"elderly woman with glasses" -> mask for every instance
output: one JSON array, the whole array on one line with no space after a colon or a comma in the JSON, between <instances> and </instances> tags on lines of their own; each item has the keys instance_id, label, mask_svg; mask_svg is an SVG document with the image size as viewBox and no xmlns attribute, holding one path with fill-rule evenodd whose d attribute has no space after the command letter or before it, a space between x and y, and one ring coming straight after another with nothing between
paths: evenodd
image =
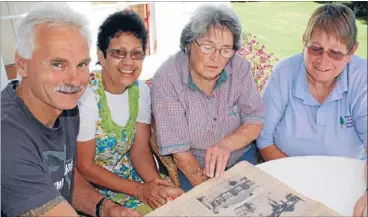
<instances>
[{"instance_id":1,"label":"elderly woman with glasses","mask_svg":"<svg viewBox=\"0 0 368 217\"><path fill-rule=\"evenodd\" d=\"M263 130L257 142L261 154L265 160L272 160L292 156L319 155L341 156L353 158L360 158L365 156L364 152L367 145L367 60L354 55L358 47L357 38L357 29L353 11L341 4L327 4L317 8L310 18L303 36L303 52L282 61L275 68L264 90L263 99L265 106L265 121Z\"/></svg>"},{"instance_id":2,"label":"elderly woman with glasses","mask_svg":"<svg viewBox=\"0 0 368 217\"><path fill-rule=\"evenodd\" d=\"M103 67L101 71L92 72L90 76L90 88L86 90L79 103L81 121L77 147L77 167L81 174L85 176L87 180L93 183L102 194L125 207L134 209L142 215L166 203L169 197L174 198L182 193L182 189L173 187L169 181L162 179L155 165L149 145L151 113L151 107L149 89L143 82L137 81L142 69L142 63L145 56L147 33L145 26L138 14L125 10L110 15L100 26L97 40L99 64Z\"/></svg>"},{"instance_id":3,"label":"elderly woman with glasses","mask_svg":"<svg viewBox=\"0 0 368 217\"><path fill-rule=\"evenodd\" d=\"M251 142L259 136L263 125L264 110L261 98L250 72L250 63L235 52L241 47L241 24L233 10L224 5L220 6L204 5L196 10L182 32L180 42L181 51L172 56L159 68L152 81L151 95L157 135L159 152L162 155L172 154L179 170L179 179L182 188L186 191L212 177L220 177L226 169L232 166L238 161L246 160L253 164L257 164L256 146Z\"/></svg>"}]
</instances>

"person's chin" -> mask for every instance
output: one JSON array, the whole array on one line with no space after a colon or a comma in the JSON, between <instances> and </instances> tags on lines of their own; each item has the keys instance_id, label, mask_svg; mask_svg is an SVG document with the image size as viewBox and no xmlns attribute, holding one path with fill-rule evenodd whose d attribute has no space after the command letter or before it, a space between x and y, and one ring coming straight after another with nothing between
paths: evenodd
<instances>
[{"instance_id":1,"label":"person's chin","mask_svg":"<svg viewBox=\"0 0 368 217\"><path fill-rule=\"evenodd\" d=\"M216 80L218 78L219 74L217 73L207 73L204 77L206 80L211 81Z\"/></svg>"},{"instance_id":2,"label":"person's chin","mask_svg":"<svg viewBox=\"0 0 368 217\"><path fill-rule=\"evenodd\" d=\"M55 99L54 97L54 107L60 110L67 110L75 108L77 105L78 99L80 98L81 94L81 93L70 94L66 94L58 93L58 95Z\"/></svg>"},{"instance_id":3,"label":"person's chin","mask_svg":"<svg viewBox=\"0 0 368 217\"><path fill-rule=\"evenodd\" d=\"M62 110L68 110L73 109L77 106L77 102L75 100L74 102L72 101L68 102L64 102L56 103L55 106L57 109Z\"/></svg>"},{"instance_id":4,"label":"person's chin","mask_svg":"<svg viewBox=\"0 0 368 217\"><path fill-rule=\"evenodd\" d=\"M127 86L128 86L134 83L138 78L139 77L133 74L122 74L120 77L120 79L121 83Z\"/></svg>"}]
</instances>

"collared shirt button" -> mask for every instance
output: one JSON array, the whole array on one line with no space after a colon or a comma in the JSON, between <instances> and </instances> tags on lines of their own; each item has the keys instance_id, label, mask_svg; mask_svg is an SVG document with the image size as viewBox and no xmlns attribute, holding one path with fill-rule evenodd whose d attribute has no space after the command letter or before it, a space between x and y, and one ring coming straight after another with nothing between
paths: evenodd
<instances>
[{"instance_id":1,"label":"collared shirt button","mask_svg":"<svg viewBox=\"0 0 368 217\"><path fill-rule=\"evenodd\" d=\"M217 121L217 118L215 117L214 116L213 121Z\"/></svg>"}]
</instances>

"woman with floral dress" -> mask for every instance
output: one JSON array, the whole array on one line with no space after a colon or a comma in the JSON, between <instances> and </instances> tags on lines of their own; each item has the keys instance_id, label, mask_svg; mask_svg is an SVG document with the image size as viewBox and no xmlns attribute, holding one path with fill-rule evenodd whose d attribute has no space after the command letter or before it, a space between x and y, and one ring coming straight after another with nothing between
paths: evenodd
<instances>
[{"instance_id":1,"label":"woman with floral dress","mask_svg":"<svg viewBox=\"0 0 368 217\"><path fill-rule=\"evenodd\" d=\"M125 10L110 15L99 28L97 45L99 63L102 67L101 71L92 72L90 76L90 86L79 101L80 117L81 121L77 147L77 168L86 179L95 185L97 189L107 197L124 206L135 210L143 215L166 203L169 198L174 198L182 194L182 190L174 187L169 181L162 179L155 165L149 145L151 113L151 101L148 87L143 82L137 81L142 69L142 65L145 53L147 38L147 32L143 22L137 14L131 11Z\"/></svg>"}]
</instances>

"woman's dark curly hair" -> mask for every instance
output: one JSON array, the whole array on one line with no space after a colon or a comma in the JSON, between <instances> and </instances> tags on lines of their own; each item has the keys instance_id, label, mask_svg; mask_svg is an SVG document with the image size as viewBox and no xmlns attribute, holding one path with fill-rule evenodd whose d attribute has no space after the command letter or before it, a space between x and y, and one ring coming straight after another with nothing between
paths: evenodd
<instances>
[{"instance_id":1,"label":"woman's dark curly hair","mask_svg":"<svg viewBox=\"0 0 368 217\"><path fill-rule=\"evenodd\" d=\"M138 14L133 11L129 10L122 11L116 12L107 17L106 19L99 28L97 46L104 54L104 57L106 57L106 52L109 45L111 39L119 36L123 33L130 33L137 37L142 43L143 51L146 52L147 35L147 31L145 25L143 21Z\"/></svg>"}]
</instances>

